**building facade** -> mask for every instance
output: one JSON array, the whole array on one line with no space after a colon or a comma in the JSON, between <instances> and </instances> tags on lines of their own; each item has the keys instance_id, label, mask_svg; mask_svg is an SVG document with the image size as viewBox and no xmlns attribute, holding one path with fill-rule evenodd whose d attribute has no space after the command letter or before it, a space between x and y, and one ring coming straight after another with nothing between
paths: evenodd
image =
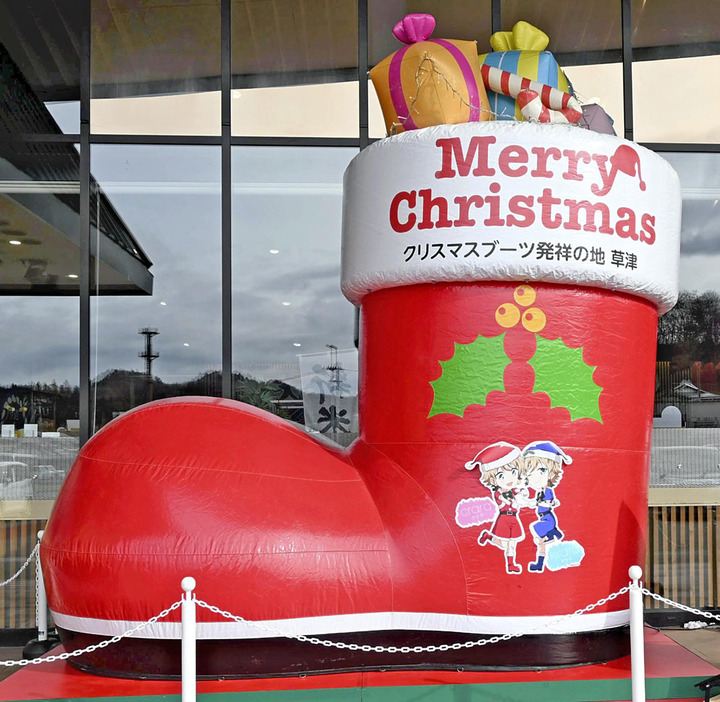
<instances>
[{"instance_id":1,"label":"building facade","mask_svg":"<svg viewBox=\"0 0 720 702\"><path fill-rule=\"evenodd\" d=\"M0 527L4 531L3 580L22 565L80 446L115 416L151 399L185 395L225 396L263 407L345 446L357 432L357 319L339 289L342 176L349 161L386 130L367 70L398 47L390 29L405 13L430 12L437 18L435 36L477 41L480 54L490 50L489 36L524 19L549 34L550 48L582 100L598 100L613 120L616 133L661 153L678 171L684 193L679 305L660 323L651 491L649 584L694 606L720 606L717 506L720 502L720 276L719 199L720 117L713 82L720 69L720 7L709 1L594 0L582 3L517 0L335 0L184 0L160 4L145 0L82 0L70 3L0 0L0 404L3 432L0 442ZM0 629L25 635L34 622L32 578L23 576L3 590Z\"/></svg>"}]
</instances>

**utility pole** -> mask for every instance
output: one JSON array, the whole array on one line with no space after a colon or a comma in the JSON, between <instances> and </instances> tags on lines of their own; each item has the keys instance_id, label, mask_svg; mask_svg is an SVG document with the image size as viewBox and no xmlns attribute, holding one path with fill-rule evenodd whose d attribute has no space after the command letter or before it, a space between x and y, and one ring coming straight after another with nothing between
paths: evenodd
<instances>
[{"instance_id":1,"label":"utility pole","mask_svg":"<svg viewBox=\"0 0 720 702\"><path fill-rule=\"evenodd\" d=\"M150 402L153 398L153 387L152 362L159 357L159 353L153 352L152 343L152 339L159 333L157 328L144 327L138 330L139 334L145 336L145 350L138 353L138 356L145 359L145 371L147 386L147 401Z\"/></svg>"},{"instance_id":2,"label":"utility pole","mask_svg":"<svg viewBox=\"0 0 720 702\"><path fill-rule=\"evenodd\" d=\"M329 384L335 394L333 407L336 414L338 412L340 393L340 372L342 368L338 361L338 349L336 345L332 344L325 345L330 351L330 363L326 368L331 374L331 379ZM336 417L333 415L331 424L333 440L337 442L337 433Z\"/></svg>"},{"instance_id":3,"label":"utility pole","mask_svg":"<svg viewBox=\"0 0 720 702\"><path fill-rule=\"evenodd\" d=\"M330 350L330 364L325 368L332 373L332 378L330 382L332 385L335 392L339 394L340 380L340 371L342 370L342 366L338 362L338 348L333 344L328 344L324 345Z\"/></svg>"}]
</instances>

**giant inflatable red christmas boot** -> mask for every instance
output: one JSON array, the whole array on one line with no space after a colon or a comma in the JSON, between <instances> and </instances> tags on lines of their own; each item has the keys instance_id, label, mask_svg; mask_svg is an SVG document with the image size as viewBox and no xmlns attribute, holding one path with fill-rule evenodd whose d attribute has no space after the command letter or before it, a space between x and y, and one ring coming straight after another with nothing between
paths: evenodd
<instances>
[{"instance_id":1,"label":"giant inflatable red christmas boot","mask_svg":"<svg viewBox=\"0 0 720 702\"><path fill-rule=\"evenodd\" d=\"M196 577L198 598L263 627L200 610L201 675L263 675L369 667L534 667L568 665L613 658L625 653L628 612L624 597L587 608L627 584L628 566L643 563L657 316L675 297L680 200L676 175L659 156L634 144L572 127L506 123L430 128L393 137L366 149L349 166L345 182L343 289L362 308L360 438L347 452L318 443L272 415L228 400L193 398L156 402L129 412L108 425L83 448L57 500L41 549L50 605L67 648L80 648L148 620L177 599L182 576ZM177 673L178 618L176 610L135 637L76 659L76 666L128 676ZM300 634L370 645L403 646L441 645L503 635L527 635L467 649L396 653L328 648L281 637Z\"/></svg>"},{"instance_id":2,"label":"giant inflatable red christmas boot","mask_svg":"<svg viewBox=\"0 0 720 702\"><path fill-rule=\"evenodd\" d=\"M66 648L75 651L135 628L134 636L73 658L76 667L111 675L154 677L179 674L179 610L155 617L179 599L181 578L195 577L198 597L215 609L199 609L198 673L202 676L260 676L375 668L532 668L573 665L616 658L626 652L627 599L605 599L627 584L629 565L643 564L657 317L676 299L681 197L676 175L660 156L629 142L569 125L479 121L485 104L465 45L426 41L427 32L398 32L416 47L386 65L392 125L400 119L404 132L365 148L347 168L344 189L342 288L362 310L360 405L361 437L347 450L329 447L269 413L229 400L190 397L151 403L113 420L83 447L56 502L40 548L49 604ZM411 128L411 110L437 110L434 96L446 94L462 103L452 114L473 123ZM435 68L413 83L415 61ZM405 101L406 89L425 90L423 99ZM306 637L349 644L341 649L317 644Z\"/></svg>"}]
</instances>

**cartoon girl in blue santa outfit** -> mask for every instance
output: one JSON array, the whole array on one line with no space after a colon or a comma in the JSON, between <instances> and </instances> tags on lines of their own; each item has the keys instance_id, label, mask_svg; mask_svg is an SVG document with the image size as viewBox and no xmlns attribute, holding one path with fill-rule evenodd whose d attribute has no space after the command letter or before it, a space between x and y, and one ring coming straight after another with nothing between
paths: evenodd
<instances>
[{"instance_id":1,"label":"cartoon girl in blue santa outfit","mask_svg":"<svg viewBox=\"0 0 720 702\"><path fill-rule=\"evenodd\" d=\"M523 477L527 486L535 490L535 504L537 520L529 526L536 546L536 560L528 565L528 571L538 573L544 571L548 546L554 542L560 542L565 535L560 531L554 509L561 504L555 495L554 489L563 477L562 465L572 463L572 458L554 443L550 441L536 441L529 444L523 449L522 458Z\"/></svg>"}]
</instances>

